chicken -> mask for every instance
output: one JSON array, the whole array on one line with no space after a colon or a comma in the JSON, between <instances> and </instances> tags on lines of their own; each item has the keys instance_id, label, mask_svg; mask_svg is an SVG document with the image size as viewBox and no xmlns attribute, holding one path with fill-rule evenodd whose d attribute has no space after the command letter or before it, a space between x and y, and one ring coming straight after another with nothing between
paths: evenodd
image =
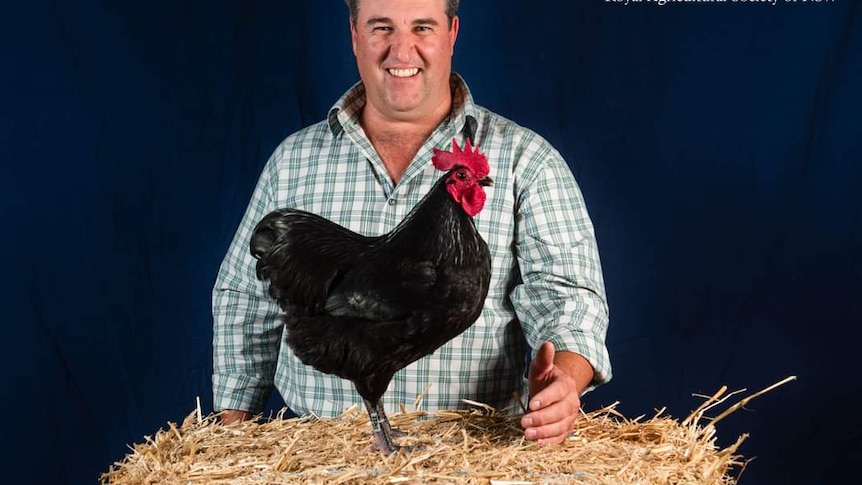
<instances>
[{"instance_id":1,"label":"chicken","mask_svg":"<svg viewBox=\"0 0 862 485\"><path fill-rule=\"evenodd\" d=\"M270 281L269 292L284 311L288 345L304 364L351 381L362 398L370 418L376 449L387 455L400 448L392 442L396 431L391 428L380 401L396 371L431 353L470 327L480 315L490 285L491 257L487 246L471 219L482 210L486 199L484 187L492 185L487 158L467 141L463 151L453 139L453 152L434 149L432 161L437 169L446 172L398 226L389 233L367 238L314 214L296 209L275 210L263 218L252 234L250 250L257 259L257 278Z\"/></svg>"}]
</instances>

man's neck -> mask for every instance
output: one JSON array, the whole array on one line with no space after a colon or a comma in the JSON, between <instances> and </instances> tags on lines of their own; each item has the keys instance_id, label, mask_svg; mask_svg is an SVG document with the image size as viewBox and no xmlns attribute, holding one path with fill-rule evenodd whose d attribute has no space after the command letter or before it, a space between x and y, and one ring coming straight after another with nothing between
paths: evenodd
<instances>
[{"instance_id":1,"label":"man's neck","mask_svg":"<svg viewBox=\"0 0 862 485\"><path fill-rule=\"evenodd\" d=\"M360 124L371 139L391 139L406 136L410 137L423 135L427 138L447 117L451 109L451 99L444 106L427 116L413 119L407 118L400 119L385 116L369 105L364 108L360 117Z\"/></svg>"},{"instance_id":2,"label":"man's neck","mask_svg":"<svg viewBox=\"0 0 862 485\"><path fill-rule=\"evenodd\" d=\"M360 117L360 124L383 162L393 182L397 184L422 146L434 131L445 119L449 114L452 104L451 97L428 116L410 119L395 119L384 115L369 105L365 106Z\"/></svg>"}]
</instances>

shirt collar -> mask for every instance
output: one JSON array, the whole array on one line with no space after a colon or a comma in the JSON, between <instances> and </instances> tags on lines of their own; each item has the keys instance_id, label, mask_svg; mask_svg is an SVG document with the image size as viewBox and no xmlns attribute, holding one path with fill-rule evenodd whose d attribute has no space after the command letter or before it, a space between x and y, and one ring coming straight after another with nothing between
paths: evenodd
<instances>
[{"instance_id":1,"label":"shirt collar","mask_svg":"<svg viewBox=\"0 0 862 485\"><path fill-rule=\"evenodd\" d=\"M471 93L466 83L460 75L453 72L450 78L450 84L453 100L450 118L458 132L464 132L465 137L474 140L478 126L476 110ZM347 124L358 124L361 111L367 101L364 86L361 81L350 88L333 106L328 113L327 119L329 127L333 135L337 136L343 132Z\"/></svg>"}]
</instances>

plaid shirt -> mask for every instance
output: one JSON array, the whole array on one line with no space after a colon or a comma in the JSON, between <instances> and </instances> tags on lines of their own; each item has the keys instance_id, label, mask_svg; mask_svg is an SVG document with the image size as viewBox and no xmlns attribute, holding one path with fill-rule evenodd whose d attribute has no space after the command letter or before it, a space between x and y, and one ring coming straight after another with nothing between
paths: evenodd
<instances>
[{"instance_id":1,"label":"plaid shirt","mask_svg":"<svg viewBox=\"0 0 862 485\"><path fill-rule=\"evenodd\" d=\"M494 187L486 187L487 203L474 220L492 254L492 280L482 315L472 327L434 352L396 373L384 397L384 406L391 412L423 395L423 410L464 408L462 398L485 403L500 409L514 410L513 391L526 397L526 344L535 350L544 340L553 342L557 350L569 350L583 355L596 369L594 385L611 379L611 369L605 342L608 314L596 240L582 195L562 156L540 136L475 104L461 76L452 74L453 107L451 115L429 136L398 184L394 184L358 121L366 96L361 82L353 87L331 109L326 120L291 135L278 146L265 167L233 241L220 268L213 292L214 338L214 408L260 411L273 385L279 390L288 407L300 414L332 416L361 401L352 383L303 365L288 347L277 305L268 297L267 284L255 278L255 260L249 253L249 240L256 223L273 209L291 207L313 212L363 235L378 235L392 230L423 197L442 174L431 165L432 147L450 150L453 138L462 146L469 136L489 160Z\"/></svg>"}]
</instances>

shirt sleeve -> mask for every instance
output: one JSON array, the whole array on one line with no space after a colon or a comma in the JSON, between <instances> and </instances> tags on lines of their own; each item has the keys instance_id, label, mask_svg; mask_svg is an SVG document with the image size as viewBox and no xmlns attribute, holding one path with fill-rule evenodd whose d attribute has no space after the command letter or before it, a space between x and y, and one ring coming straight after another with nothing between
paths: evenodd
<instances>
[{"instance_id":1,"label":"shirt sleeve","mask_svg":"<svg viewBox=\"0 0 862 485\"><path fill-rule=\"evenodd\" d=\"M268 163L260 178L233 240L220 267L212 295L213 329L213 394L215 410L234 409L260 413L272 389L278 357L283 325L279 315L279 306L269 297L267 284L256 279L256 259L250 254L249 245L251 235L258 221L275 208L273 200L276 160L275 155Z\"/></svg>"},{"instance_id":2,"label":"shirt sleeve","mask_svg":"<svg viewBox=\"0 0 862 485\"><path fill-rule=\"evenodd\" d=\"M570 170L559 153L546 142L533 140L521 155L528 161L518 164L525 167L518 177L516 254L521 274L521 282L512 290L511 299L533 354L544 341L552 342L556 350L572 351L581 355L593 366L595 373L591 387L609 381L612 375L610 361L605 341L609 318L602 272L594 230L581 192Z\"/></svg>"}]
</instances>

